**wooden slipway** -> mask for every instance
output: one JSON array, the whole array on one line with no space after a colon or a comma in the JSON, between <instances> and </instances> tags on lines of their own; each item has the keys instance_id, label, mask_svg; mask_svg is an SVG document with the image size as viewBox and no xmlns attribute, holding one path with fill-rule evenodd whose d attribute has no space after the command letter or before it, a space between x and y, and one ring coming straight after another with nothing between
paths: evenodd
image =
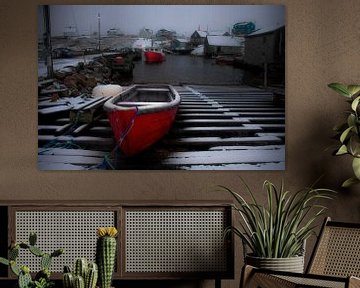
<instances>
[{"instance_id":1,"label":"wooden slipway","mask_svg":"<svg viewBox=\"0 0 360 288\"><path fill-rule=\"evenodd\" d=\"M76 113L87 114L86 106L84 110L74 111L60 111L47 117L39 118L38 133L39 148L38 165L39 170L67 170L106 169L129 170L133 169L146 170L154 169L163 170L173 169L188 170L281 170L285 169L285 110L282 104L274 99L273 92L251 87L209 86L188 85L190 86L174 86L181 96L181 101L174 125L169 133L149 150L137 156L129 158L123 157L117 150L108 121L101 105L91 105L90 121L76 121L87 117L75 117Z\"/></svg>"}]
</instances>

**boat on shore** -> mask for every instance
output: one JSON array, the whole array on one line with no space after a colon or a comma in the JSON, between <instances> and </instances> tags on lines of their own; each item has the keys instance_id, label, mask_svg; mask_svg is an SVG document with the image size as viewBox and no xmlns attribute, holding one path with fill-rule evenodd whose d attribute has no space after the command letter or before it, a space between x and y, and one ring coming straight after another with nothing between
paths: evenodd
<instances>
[{"instance_id":1,"label":"boat on shore","mask_svg":"<svg viewBox=\"0 0 360 288\"><path fill-rule=\"evenodd\" d=\"M163 52L160 48L150 47L144 50L145 61L148 63L160 63L164 61L165 61L166 58L164 53Z\"/></svg>"},{"instance_id":2,"label":"boat on shore","mask_svg":"<svg viewBox=\"0 0 360 288\"><path fill-rule=\"evenodd\" d=\"M108 115L109 121L117 144L125 156L133 156L145 150L161 139L170 129L174 121L180 101L180 94L170 85L134 85L123 91L119 89L114 97L105 102L104 108Z\"/></svg>"}]
</instances>

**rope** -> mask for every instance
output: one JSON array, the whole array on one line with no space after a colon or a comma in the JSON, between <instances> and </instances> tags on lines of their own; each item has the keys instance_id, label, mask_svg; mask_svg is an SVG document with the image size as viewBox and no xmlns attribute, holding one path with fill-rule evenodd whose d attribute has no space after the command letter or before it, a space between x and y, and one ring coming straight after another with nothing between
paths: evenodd
<instances>
[{"instance_id":1,"label":"rope","mask_svg":"<svg viewBox=\"0 0 360 288\"><path fill-rule=\"evenodd\" d=\"M124 131L116 142L116 144L112 151L106 154L101 164L96 165L89 168L88 170L95 169L101 169L99 168L107 169L108 167L112 170L117 170L115 169L114 160L116 151L121 147L122 143L128 134L131 130L134 124L135 120L138 115L139 110L137 106L134 108L136 108L135 112L130 121L128 125Z\"/></svg>"}]
</instances>

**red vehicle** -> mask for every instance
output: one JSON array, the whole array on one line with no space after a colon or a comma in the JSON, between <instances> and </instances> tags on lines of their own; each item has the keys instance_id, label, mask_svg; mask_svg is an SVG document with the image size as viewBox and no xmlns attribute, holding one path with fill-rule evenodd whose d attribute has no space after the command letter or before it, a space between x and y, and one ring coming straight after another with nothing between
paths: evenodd
<instances>
[{"instance_id":1,"label":"red vehicle","mask_svg":"<svg viewBox=\"0 0 360 288\"><path fill-rule=\"evenodd\" d=\"M148 148L163 137L170 129L175 118L180 101L180 96L176 90L170 85L133 85L128 89L113 97L104 104L104 109L107 111L109 120L114 136L121 151L127 156L133 156L143 151Z\"/></svg>"},{"instance_id":2,"label":"red vehicle","mask_svg":"<svg viewBox=\"0 0 360 288\"><path fill-rule=\"evenodd\" d=\"M150 48L146 48L144 52L145 60L148 63L160 63L166 60L165 54L163 53L161 49L152 47Z\"/></svg>"}]
</instances>

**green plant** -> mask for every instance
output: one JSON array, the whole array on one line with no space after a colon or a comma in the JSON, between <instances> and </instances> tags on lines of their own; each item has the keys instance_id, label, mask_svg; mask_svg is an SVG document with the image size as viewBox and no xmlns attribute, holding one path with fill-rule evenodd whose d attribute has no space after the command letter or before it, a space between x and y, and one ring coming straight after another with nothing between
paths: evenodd
<instances>
[{"instance_id":1,"label":"green plant","mask_svg":"<svg viewBox=\"0 0 360 288\"><path fill-rule=\"evenodd\" d=\"M87 259L83 258L77 258L74 264L74 271L72 274L70 267L66 266L64 267L63 280L63 288L95 288L97 283L98 275L98 269L97 264L92 262L88 263Z\"/></svg>"},{"instance_id":2,"label":"green plant","mask_svg":"<svg viewBox=\"0 0 360 288\"><path fill-rule=\"evenodd\" d=\"M58 249L50 254L44 252L36 246L37 238L36 233L30 233L29 239L29 243L19 242L20 243L13 242L10 247L8 253L8 259L0 257L0 263L9 266L12 271L18 278L18 288L48 288L53 286L53 282L49 279L51 274L49 270L53 257L57 257L64 253L63 249ZM31 276L29 267L25 265L19 266L16 262L20 249L24 249L27 250L34 255L40 258L40 265L41 269L35 276L34 281Z\"/></svg>"},{"instance_id":3,"label":"green plant","mask_svg":"<svg viewBox=\"0 0 360 288\"><path fill-rule=\"evenodd\" d=\"M284 258L296 256L301 254L303 247L304 241L313 233L316 226L314 223L317 218L324 213L326 208L316 202L321 199L332 199L331 195L334 191L327 189L323 189L305 188L295 193L290 193L290 191L285 191L283 182L279 190L269 181L265 181L263 186L267 194L267 201L266 206L261 205L256 199L253 193L247 184L241 179L245 187L245 191L250 197L252 201L247 201L238 193L224 186L219 186L228 192L235 198L236 202L232 207L240 214L239 228L233 226L226 229L226 234L232 232L243 240L243 243L249 247L253 256L271 258Z\"/></svg>"},{"instance_id":4,"label":"green plant","mask_svg":"<svg viewBox=\"0 0 360 288\"><path fill-rule=\"evenodd\" d=\"M346 122L336 126L334 129L338 134L340 145L334 153L337 155L343 155L350 154L353 158L352 165L354 176L346 180L342 185L344 187L348 187L354 184L360 183L360 109L359 105L360 99L360 85L346 85L339 83L332 83L327 86L339 94L347 98L347 102L351 105L351 109L347 112L348 114Z\"/></svg>"},{"instance_id":5,"label":"green plant","mask_svg":"<svg viewBox=\"0 0 360 288\"><path fill-rule=\"evenodd\" d=\"M98 237L97 241L96 254L97 263L99 270L99 283L101 288L110 288L112 279L112 275L114 270L116 251L116 237L118 232L115 227L102 227L97 229L97 233Z\"/></svg>"}]
</instances>

